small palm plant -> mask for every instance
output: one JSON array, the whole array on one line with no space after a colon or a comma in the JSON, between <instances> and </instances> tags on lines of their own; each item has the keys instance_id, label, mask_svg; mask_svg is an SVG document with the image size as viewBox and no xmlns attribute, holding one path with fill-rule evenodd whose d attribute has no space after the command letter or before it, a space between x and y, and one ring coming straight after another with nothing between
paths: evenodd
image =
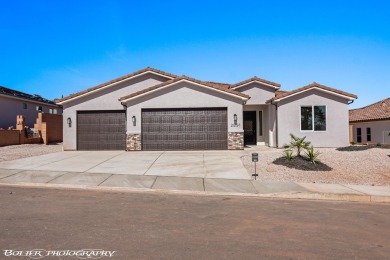
<instances>
[{"instance_id":1,"label":"small palm plant","mask_svg":"<svg viewBox=\"0 0 390 260\"><path fill-rule=\"evenodd\" d=\"M310 147L311 142L309 141L305 141L305 139L306 137L301 138L296 136L291 133L290 135L292 140L291 141L289 147L291 148L295 148L297 151L297 156L300 157L301 155L301 151Z\"/></svg>"},{"instance_id":2,"label":"small palm plant","mask_svg":"<svg viewBox=\"0 0 390 260\"><path fill-rule=\"evenodd\" d=\"M293 155L293 151L291 149L287 149L285 150L284 151L284 157L287 161L291 161L294 157Z\"/></svg>"},{"instance_id":3,"label":"small palm plant","mask_svg":"<svg viewBox=\"0 0 390 260\"><path fill-rule=\"evenodd\" d=\"M305 154L305 158L313 164L316 165L317 160L318 162L318 157L320 153L318 151L314 151L314 149L312 145L311 147L307 148Z\"/></svg>"}]
</instances>

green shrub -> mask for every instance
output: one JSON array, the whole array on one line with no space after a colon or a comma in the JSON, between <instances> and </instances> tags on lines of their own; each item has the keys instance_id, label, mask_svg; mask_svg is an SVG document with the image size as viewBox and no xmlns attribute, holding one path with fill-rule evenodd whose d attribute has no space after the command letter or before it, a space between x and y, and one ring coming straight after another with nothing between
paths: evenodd
<instances>
[{"instance_id":1,"label":"green shrub","mask_svg":"<svg viewBox=\"0 0 390 260\"><path fill-rule=\"evenodd\" d=\"M315 165L316 165L317 160L318 162L318 157L320 153L318 151L314 151L314 149L312 145L311 147L307 148L305 154L306 155L305 158L309 161Z\"/></svg>"},{"instance_id":2,"label":"green shrub","mask_svg":"<svg viewBox=\"0 0 390 260\"><path fill-rule=\"evenodd\" d=\"M352 145L355 145L356 143L357 142L353 140L349 143Z\"/></svg>"},{"instance_id":3,"label":"green shrub","mask_svg":"<svg viewBox=\"0 0 390 260\"><path fill-rule=\"evenodd\" d=\"M300 138L295 136L291 133L290 132L291 139L289 147L297 150L297 156L301 156L301 151L305 149L308 149L311 143L311 142L305 140L306 137Z\"/></svg>"},{"instance_id":4,"label":"green shrub","mask_svg":"<svg viewBox=\"0 0 390 260\"><path fill-rule=\"evenodd\" d=\"M284 151L284 157L287 161L291 161L294 157L293 155L293 151L291 149L287 149L285 150Z\"/></svg>"},{"instance_id":5,"label":"green shrub","mask_svg":"<svg viewBox=\"0 0 390 260\"><path fill-rule=\"evenodd\" d=\"M381 147L382 146L381 143L378 142L376 145L377 147Z\"/></svg>"}]
</instances>

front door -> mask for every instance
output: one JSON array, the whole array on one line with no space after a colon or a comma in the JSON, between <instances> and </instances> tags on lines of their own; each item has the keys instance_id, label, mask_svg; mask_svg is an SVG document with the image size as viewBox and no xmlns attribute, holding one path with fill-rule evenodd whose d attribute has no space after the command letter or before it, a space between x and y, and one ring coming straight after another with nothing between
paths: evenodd
<instances>
[{"instance_id":1,"label":"front door","mask_svg":"<svg viewBox=\"0 0 390 260\"><path fill-rule=\"evenodd\" d=\"M256 135L256 111L244 111L243 115L244 121L243 125L244 131L244 145L255 145L257 144Z\"/></svg>"}]
</instances>

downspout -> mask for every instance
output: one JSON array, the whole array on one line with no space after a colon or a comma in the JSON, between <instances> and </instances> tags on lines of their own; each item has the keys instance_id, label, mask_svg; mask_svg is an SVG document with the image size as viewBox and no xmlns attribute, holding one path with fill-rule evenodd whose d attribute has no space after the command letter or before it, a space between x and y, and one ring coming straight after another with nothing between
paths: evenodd
<instances>
[{"instance_id":1,"label":"downspout","mask_svg":"<svg viewBox=\"0 0 390 260\"><path fill-rule=\"evenodd\" d=\"M349 102L348 100L348 105L352 104L353 102L354 104L354 100L350 100Z\"/></svg>"},{"instance_id":2,"label":"downspout","mask_svg":"<svg viewBox=\"0 0 390 260\"><path fill-rule=\"evenodd\" d=\"M271 98L270 104L271 104L275 106L276 113L275 114L275 129L276 135L275 133L276 148L278 148L278 112L277 114L278 110L278 107L276 103L273 103L273 101Z\"/></svg>"}]
</instances>

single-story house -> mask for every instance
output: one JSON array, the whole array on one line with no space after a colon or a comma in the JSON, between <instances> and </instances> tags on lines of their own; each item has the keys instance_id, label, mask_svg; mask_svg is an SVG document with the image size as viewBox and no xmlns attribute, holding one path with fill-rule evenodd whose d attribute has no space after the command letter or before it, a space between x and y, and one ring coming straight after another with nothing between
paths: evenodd
<instances>
[{"instance_id":1,"label":"single-story house","mask_svg":"<svg viewBox=\"0 0 390 260\"><path fill-rule=\"evenodd\" d=\"M127 150L209 150L242 149L247 145L266 145L272 147L281 147L290 142L290 133L300 136L305 136L317 147L340 147L349 145L348 114L348 104L357 98L355 95L315 83L288 92L280 90L280 84L256 77L234 84L221 83L199 80L185 76L178 76L148 67L138 71L63 98L56 102L64 107L64 150L108 150L112 149Z\"/></svg>"},{"instance_id":2,"label":"single-story house","mask_svg":"<svg viewBox=\"0 0 390 260\"><path fill-rule=\"evenodd\" d=\"M368 144L390 144L390 98L388 98L372 104L358 109L353 109L349 111L350 136L350 140L354 142Z\"/></svg>"},{"instance_id":3,"label":"single-story house","mask_svg":"<svg viewBox=\"0 0 390 260\"><path fill-rule=\"evenodd\" d=\"M36 120L39 112L54 114L62 114L62 108L54 102L50 100L44 98L38 95L33 95L25 93L4 87L0 86L0 128L7 129L11 126L15 127L17 115L21 115L25 118L25 122L26 126L33 127Z\"/></svg>"}]
</instances>

